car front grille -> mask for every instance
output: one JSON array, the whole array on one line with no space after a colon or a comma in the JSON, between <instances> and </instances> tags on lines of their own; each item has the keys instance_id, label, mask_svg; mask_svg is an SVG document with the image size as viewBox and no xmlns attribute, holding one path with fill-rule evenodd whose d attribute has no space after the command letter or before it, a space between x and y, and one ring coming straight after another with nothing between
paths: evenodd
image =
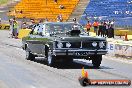
<instances>
[{"instance_id":1,"label":"car front grille","mask_svg":"<svg viewBox=\"0 0 132 88\"><path fill-rule=\"evenodd\" d=\"M80 48L81 46L81 42L71 42L71 47L69 48Z\"/></svg>"},{"instance_id":2,"label":"car front grille","mask_svg":"<svg viewBox=\"0 0 132 88\"><path fill-rule=\"evenodd\" d=\"M84 42L68 42L72 45L71 46L70 48L74 48L87 49L100 49L99 44L100 41L92 41L88 42L82 41ZM62 42L63 46L63 48L67 48L66 45L67 42ZM94 42L98 43L97 44L97 47L93 47L92 44ZM102 49L106 49L106 47L103 47ZM106 42L105 43L104 41L105 45L106 46Z\"/></svg>"},{"instance_id":3,"label":"car front grille","mask_svg":"<svg viewBox=\"0 0 132 88\"><path fill-rule=\"evenodd\" d=\"M98 49L99 47L99 43L97 41L97 47L94 47L92 46L92 42L83 42L82 44L82 48L94 49Z\"/></svg>"}]
</instances>

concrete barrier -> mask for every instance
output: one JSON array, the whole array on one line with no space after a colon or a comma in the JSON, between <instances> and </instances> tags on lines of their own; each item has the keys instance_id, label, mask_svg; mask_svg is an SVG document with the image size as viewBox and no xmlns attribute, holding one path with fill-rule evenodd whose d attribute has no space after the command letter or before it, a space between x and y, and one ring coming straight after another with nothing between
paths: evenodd
<instances>
[{"instance_id":1,"label":"concrete barrier","mask_svg":"<svg viewBox=\"0 0 132 88\"><path fill-rule=\"evenodd\" d=\"M0 24L0 30L10 30L10 25L8 24Z\"/></svg>"},{"instance_id":2,"label":"concrete barrier","mask_svg":"<svg viewBox=\"0 0 132 88\"><path fill-rule=\"evenodd\" d=\"M32 29L20 29L19 31L18 38L20 38L20 39L27 36L28 34L29 36L29 34L31 30Z\"/></svg>"},{"instance_id":3,"label":"concrete barrier","mask_svg":"<svg viewBox=\"0 0 132 88\"><path fill-rule=\"evenodd\" d=\"M122 56L122 46L120 44L122 43L116 43L115 46L115 51L114 49L115 53L115 56Z\"/></svg>"},{"instance_id":4,"label":"concrete barrier","mask_svg":"<svg viewBox=\"0 0 132 88\"><path fill-rule=\"evenodd\" d=\"M128 40L132 40L132 35L128 35L127 38L128 36Z\"/></svg>"},{"instance_id":5,"label":"concrete barrier","mask_svg":"<svg viewBox=\"0 0 132 88\"><path fill-rule=\"evenodd\" d=\"M114 39L108 39L108 49L107 47L108 51L108 54L112 56L127 57L125 58L129 57L132 58L132 41L129 41L117 40L114 41Z\"/></svg>"},{"instance_id":6,"label":"concrete barrier","mask_svg":"<svg viewBox=\"0 0 132 88\"><path fill-rule=\"evenodd\" d=\"M107 48L109 55L114 56L115 56L115 43L113 42L109 42Z\"/></svg>"},{"instance_id":7,"label":"concrete barrier","mask_svg":"<svg viewBox=\"0 0 132 88\"><path fill-rule=\"evenodd\" d=\"M132 46L128 45L122 45L122 56L131 57L132 57Z\"/></svg>"},{"instance_id":8,"label":"concrete barrier","mask_svg":"<svg viewBox=\"0 0 132 88\"><path fill-rule=\"evenodd\" d=\"M128 30L120 29L116 29L115 31L114 29L114 34L118 36L124 36L126 32L128 35L132 35L132 30Z\"/></svg>"}]
</instances>

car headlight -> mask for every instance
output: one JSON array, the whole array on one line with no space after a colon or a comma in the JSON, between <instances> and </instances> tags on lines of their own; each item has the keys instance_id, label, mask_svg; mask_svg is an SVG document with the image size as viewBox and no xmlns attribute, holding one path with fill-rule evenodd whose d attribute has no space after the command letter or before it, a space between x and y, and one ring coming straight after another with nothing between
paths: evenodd
<instances>
[{"instance_id":1,"label":"car headlight","mask_svg":"<svg viewBox=\"0 0 132 88\"><path fill-rule=\"evenodd\" d=\"M104 42L100 42L99 45L100 48L103 48L105 46Z\"/></svg>"},{"instance_id":2,"label":"car headlight","mask_svg":"<svg viewBox=\"0 0 132 88\"><path fill-rule=\"evenodd\" d=\"M64 45L60 42L58 42L57 46L58 48L62 48L63 46Z\"/></svg>"},{"instance_id":3,"label":"car headlight","mask_svg":"<svg viewBox=\"0 0 132 88\"><path fill-rule=\"evenodd\" d=\"M71 45L68 41L68 43L66 43L66 47L69 47L67 48L71 47Z\"/></svg>"},{"instance_id":4,"label":"car headlight","mask_svg":"<svg viewBox=\"0 0 132 88\"><path fill-rule=\"evenodd\" d=\"M97 45L96 41L95 43L94 41L92 44L93 47L96 47Z\"/></svg>"}]
</instances>

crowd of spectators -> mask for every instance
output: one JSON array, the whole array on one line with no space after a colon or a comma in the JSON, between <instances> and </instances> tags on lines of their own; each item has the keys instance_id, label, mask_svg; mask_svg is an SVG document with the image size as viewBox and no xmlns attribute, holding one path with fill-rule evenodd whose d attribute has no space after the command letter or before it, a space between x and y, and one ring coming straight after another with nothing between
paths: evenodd
<instances>
[{"instance_id":1,"label":"crowd of spectators","mask_svg":"<svg viewBox=\"0 0 132 88\"><path fill-rule=\"evenodd\" d=\"M88 21L86 25L86 29L88 29L85 31L90 32L88 31L92 30L92 26L95 34L96 32L96 35L103 37L115 38L114 37L114 20L106 20L99 22L96 20L93 22L93 24Z\"/></svg>"},{"instance_id":2,"label":"crowd of spectators","mask_svg":"<svg viewBox=\"0 0 132 88\"><path fill-rule=\"evenodd\" d=\"M114 38L114 20L104 20L99 22L99 21L96 20L92 23L89 22L91 21L87 21L87 23L85 27L88 34L89 34L89 33L92 29L94 32L94 34L95 32L97 36L105 37ZM15 18L9 20L10 25L10 29L12 34L11 33L12 37L13 37L17 38L18 34L18 30L19 26L18 28L18 23ZM33 27L36 23L34 19L30 19L30 24L25 21L22 21L21 23L21 27L19 28L23 29L30 28L31 29L35 27ZM60 13L57 17L57 22L63 22L63 19L61 14ZM43 19L42 19L37 23L43 23L45 21L46 23L48 21L47 17L45 20ZM73 22L78 24L77 20L76 19L75 17L73 20Z\"/></svg>"}]
</instances>

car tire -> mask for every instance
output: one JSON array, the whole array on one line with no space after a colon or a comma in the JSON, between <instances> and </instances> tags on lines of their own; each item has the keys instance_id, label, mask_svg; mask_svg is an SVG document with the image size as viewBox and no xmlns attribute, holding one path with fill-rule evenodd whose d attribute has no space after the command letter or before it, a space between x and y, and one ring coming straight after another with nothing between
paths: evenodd
<instances>
[{"instance_id":1,"label":"car tire","mask_svg":"<svg viewBox=\"0 0 132 88\"><path fill-rule=\"evenodd\" d=\"M102 60L102 55L96 55L92 57L92 63L94 67L99 68Z\"/></svg>"},{"instance_id":2,"label":"car tire","mask_svg":"<svg viewBox=\"0 0 132 88\"><path fill-rule=\"evenodd\" d=\"M26 50L26 59L29 60L34 60L35 59L35 55L31 53L31 52Z\"/></svg>"},{"instance_id":3,"label":"car tire","mask_svg":"<svg viewBox=\"0 0 132 88\"><path fill-rule=\"evenodd\" d=\"M47 56L47 64L50 66L54 66L55 62L55 59L53 58L55 58L52 54L51 50L49 50Z\"/></svg>"}]
</instances>

